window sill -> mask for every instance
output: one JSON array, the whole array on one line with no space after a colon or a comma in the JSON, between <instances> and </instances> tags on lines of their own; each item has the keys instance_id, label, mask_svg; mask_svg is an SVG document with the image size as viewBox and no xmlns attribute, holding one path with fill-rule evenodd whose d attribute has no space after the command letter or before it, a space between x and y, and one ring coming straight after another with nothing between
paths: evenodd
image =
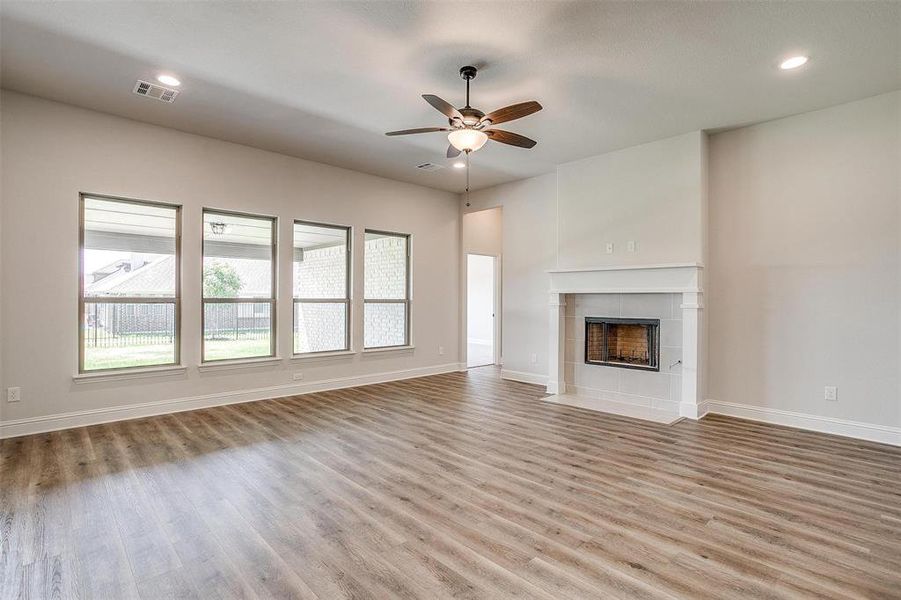
<instances>
[{"instance_id":1,"label":"window sill","mask_svg":"<svg viewBox=\"0 0 901 600\"><path fill-rule=\"evenodd\" d=\"M94 372L80 373L73 376L74 383L90 383L95 382L127 380L152 377L172 376L185 373L188 367L181 365L140 368L125 370Z\"/></svg>"},{"instance_id":2,"label":"window sill","mask_svg":"<svg viewBox=\"0 0 901 600\"><path fill-rule=\"evenodd\" d=\"M289 359L293 361L298 360L307 360L323 358L329 358L353 356L358 353L352 350L342 350L338 351L334 351L316 352L296 354Z\"/></svg>"},{"instance_id":3,"label":"window sill","mask_svg":"<svg viewBox=\"0 0 901 600\"><path fill-rule=\"evenodd\" d=\"M403 345L401 346L390 346L384 347L366 348L361 351L366 354L373 353L413 350L416 347L413 345Z\"/></svg>"},{"instance_id":4,"label":"window sill","mask_svg":"<svg viewBox=\"0 0 901 600\"><path fill-rule=\"evenodd\" d=\"M270 357L243 359L226 360L203 363L197 367L200 372L228 370L257 367L263 366L276 365L282 362L282 357L274 356L276 357Z\"/></svg>"}]
</instances>

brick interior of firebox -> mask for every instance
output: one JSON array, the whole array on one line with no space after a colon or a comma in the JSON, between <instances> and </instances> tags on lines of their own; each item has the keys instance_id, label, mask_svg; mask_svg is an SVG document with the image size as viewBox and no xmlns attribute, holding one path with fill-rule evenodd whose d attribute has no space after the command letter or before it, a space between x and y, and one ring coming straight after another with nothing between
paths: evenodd
<instances>
[{"instance_id":1,"label":"brick interior of firebox","mask_svg":"<svg viewBox=\"0 0 901 600\"><path fill-rule=\"evenodd\" d=\"M648 333L646 325L638 324L608 324L607 337L608 352L607 361L624 363L645 365L649 364L648 344ZM604 361L603 344L603 323L589 323L588 330L588 361Z\"/></svg>"}]
</instances>

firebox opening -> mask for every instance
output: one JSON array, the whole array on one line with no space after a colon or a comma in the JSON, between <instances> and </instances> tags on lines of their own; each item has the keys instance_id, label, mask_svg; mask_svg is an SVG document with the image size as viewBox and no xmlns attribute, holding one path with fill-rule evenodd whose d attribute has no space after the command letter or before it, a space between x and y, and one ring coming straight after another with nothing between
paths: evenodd
<instances>
[{"instance_id":1,"label":"firebox opening","mask_svg":"<svg viewBox=\"0 0 901 600\"><path fill-rule=\"evenodd\" d=\"M659 371L659 319L629 319L598 317L585 317L585 363L655 371Z\"/></svg>"}]
</instances>

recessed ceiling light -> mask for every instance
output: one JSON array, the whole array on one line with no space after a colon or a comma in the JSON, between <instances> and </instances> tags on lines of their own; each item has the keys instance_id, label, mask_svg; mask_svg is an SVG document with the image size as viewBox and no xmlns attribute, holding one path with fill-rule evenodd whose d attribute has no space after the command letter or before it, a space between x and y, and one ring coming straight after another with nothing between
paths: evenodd
<instances>
[{"instance_id":1,"label":"recessed ceiling light","mask_svg":"<svg viewBox=\"0 0 901 600\"><path fill-rule=\"evenodd\" d=\"M466 167L465 163L461 162L455 162L453 165L453 167L457 169L462 169Z\"/></svg>"},{"instance_id":2,"label":"recessed ceiling light","mask_svg":"<svg viewBox=\"0 0 901 600\"><path fill-rule=\"evenodd\" d=\"M791 57L785 60L779 65L782 70L789 70L797 68L802 66L807 63L809 59L807 56L800 55L798 56Z\"/></svg>"},{"instance_id":3,"label":"recessed ceiling light","mask_svg":"<svg viewBox=\"0 0 901 600\"><path fill-rule=\"evenodd\" d=\"M161 83L172 86L180 86L180 80L173 76L165 74L157 75L157 80Z\"/></svg>"}]
</instances>

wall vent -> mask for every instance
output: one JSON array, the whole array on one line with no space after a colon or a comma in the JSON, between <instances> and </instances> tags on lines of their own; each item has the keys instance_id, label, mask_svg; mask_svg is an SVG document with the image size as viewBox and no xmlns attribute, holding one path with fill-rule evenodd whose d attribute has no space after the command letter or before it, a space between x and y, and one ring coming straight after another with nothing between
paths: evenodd
<instances>
[{"instance_id":1,"label":"wall vent","mask_svg":"<svg viewBox=\"0 0 901 600\"><path fill-rule=\"evenodd\" d=\"M425 171L435 171L440 170L444 168L444 166L427 162L417 165L417 169Z\"/></svg>"},{"instance_id":2,"label":"wall vent","mask_svg":"<svg viewBox=\"0 0 901 600\"><path fill-rule=\"evenodd\" d=\"M156 99L163 102L172 103L180 91L141 80L138 80L133 90L134 94L145 96Z\"/></svg>"}]
</instances>

